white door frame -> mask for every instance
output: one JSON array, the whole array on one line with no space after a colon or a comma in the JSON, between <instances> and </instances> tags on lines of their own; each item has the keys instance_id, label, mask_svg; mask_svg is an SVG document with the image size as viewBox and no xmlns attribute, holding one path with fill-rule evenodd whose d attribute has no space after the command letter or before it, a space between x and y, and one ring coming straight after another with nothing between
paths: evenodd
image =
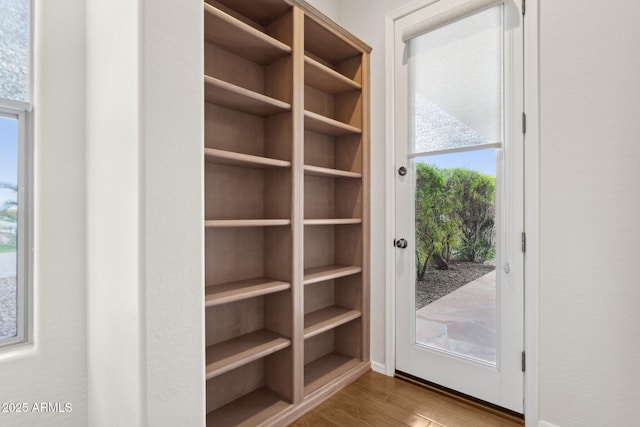
<instances>
[{"instance_id":1,"label":"white door frame","mask_svg":"<svg viewBox=\"0 0 640 427\"><path fill-rule=\"evenodd\" d=\"M527 127L524 146L526 162L524 174L525 188L525 226L527 242L527 248L524 260L525 299L524 310L526 369L524 381L524 407L526 426L531 427L538 425L538 381L539 377L538 334L539 293L538 289L539 273L539 106L538 37L538 0L527 0L523 28L525 52L524 64L525 82L524 95ZM386 142L385 146L386 164L385 178L386 183L386 314L385 373L391 377L395 372L395 324L396 320L395 305L395 248L392 244L395 234L395 150L394 137L395 133L394 88L394 27L395 21L438 0L417 0L386 15L385 22L385 51L386 93L385 106Z\"/></svg>"}]
</instances>

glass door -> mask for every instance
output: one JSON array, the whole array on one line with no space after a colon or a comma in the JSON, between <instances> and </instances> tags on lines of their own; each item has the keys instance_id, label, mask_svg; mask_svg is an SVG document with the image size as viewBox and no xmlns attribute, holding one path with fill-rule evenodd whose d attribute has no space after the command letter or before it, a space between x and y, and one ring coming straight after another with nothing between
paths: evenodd
<instances>
[{"instance_id":1,"label":"glass door","mask_svg":"<svg viewBox=\"0 0 640 427\"><path fill-rule=\"evenodd\" d=\"M502 3L469 12L461 1L450 0L434 3L396 22L395 63L396 202L396 369L400 371L518 412L523 410L523 375L520 367L523 344L523 255L517 242L522 232L522 135L515 126L520 107L522 81L515 72L521 65L521 44L516 44L520 33L516 5Z\"/></svg>"}]
</instances>

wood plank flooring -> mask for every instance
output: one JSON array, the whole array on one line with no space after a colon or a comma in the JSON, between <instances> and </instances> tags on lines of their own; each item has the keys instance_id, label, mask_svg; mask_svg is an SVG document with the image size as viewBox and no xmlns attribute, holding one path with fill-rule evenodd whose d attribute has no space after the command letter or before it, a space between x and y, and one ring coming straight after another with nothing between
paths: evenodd
<instances>
[{"instance_id":1,"label":"wood plank flooring","mask_svg":"<svg viewBox=\"0 0 640 427\"><path fill-rule=\"evenodd\" d=\"M293 427L332 426L342 427L377 426L385 427L404 426L427 427L514 427L523 425L524 421L490 412L466 402L400 379L388 377L371 371L292 424Z\"/></svg>"}]
</instances>

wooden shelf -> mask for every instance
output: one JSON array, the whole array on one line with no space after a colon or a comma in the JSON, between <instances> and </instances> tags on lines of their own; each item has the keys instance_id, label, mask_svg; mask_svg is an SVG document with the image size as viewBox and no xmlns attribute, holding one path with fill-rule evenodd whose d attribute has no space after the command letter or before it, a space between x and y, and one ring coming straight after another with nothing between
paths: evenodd
<instances>
[{"instance_id":1,"label":"wooden shelf","mask_svg":"<svg viewBox=\"0 0 640 427\"><path fill-rule=\"evenodd\" d=\"M327 331L362 316L360 310L353 310L335 306L331 306L305 315L304 320L304 339L307 339L319 334Z\"/></svg>"},{"instance_id":2,"label":"wooden shelf","mask_svg":"<svg viewBox=\"0 0 640 427\"><path fill-rule=\"evenodd\" d=\"M359 359L349 357L336 352L332 352L320 358L305 365L304 370L304 394L306 396L331 381L340 377L349 371L353 369L362 363Z\"/></svg>"},{"instance_id":3,"label":"wooden shelf","mask_svg":"<svg viewBox=\"0 0 640 427\"><path fill-rule=\"evenodd\" d=\"M236 0L206 0L207 2L219 6L223 11L225 7L229 8L228 12L232 15L236 13L249 20L255 25L259 25L263 27L267 26L275 21L287 13L291 9L291 5L284 1L280 0L260 0L259 7L256 7L256 0L250 0L240 1Z\"/></svg>"},{"instance_id":4,"label":"wooden shelf","mask_svg":"<svg viewBox=\"0 0 640 427\"><path fill-rule=\"evenodd\" d=\"M361 224L363 219L358 218L340 218L336 219L304 219L304 225L346 225Z\"/></svg>"},{"instance_id":5,"label":"wooden shelf","mask_svg":"<svg viewBox=\"0 0 640 427\"><path fill-rule=\"evenodd\" d=\"M304 111L304 125L306 130L312 131L334 137L343 136L353 134L361 134L362 130L355 127L338 121L309 111Z\"/></svg>"},{"instance_id":6,"label":"wooden shelf","mask_svg":"<svg viewBox=\"0 0 640 427\"><path fill-rule=\"evenodd\" d=\"M249 427L258 426L289 408L291 404L286 402L284 398L265 387L263 387L245 395L222 407L208 414L206 421L207 427L230 426L236 426Z\"/></svg>"},{"instance_id":7,"label":"wooden shelf","mask_svg":"<svg viewBox=\"0 0 640 427\"><path fill-rule=\"evenodd\" d=\"M269 116L283 111L287 111L291 109L290 104L267 96L223 81L209 76L205 76L205 100L213 104L251 114L261 116Z\"/></svg>"},{"instance_id":8,"label":"wooden shelf","mask_svg":"<svg viewBox=\"0 0 640 427\"><path fill-rule=\"evenodd\" d=\"M263 329L210 346L206 349L206 379L208 380L219 375L278 351L291 345L290 340L273 332Z\"/></svg>"},{"instance_id":9,"label":"wooden shelf","mask_svg":"<svg viewBox=\"0 0 640 427\"><path fill-rule=\"evenodd\" d=\"M361 90L361 85L336 71L305 55L305 84L315 88L323 92L334 95L353 90Z\"/></svg>"},{"instance_id":10,"label":"wooden shelf","mask_svg":"<svg viewBox=\"0 0 640 427\"><path fill-rule=\"evenodd\" d=\"M209 163L261 169L272 168L286 168L291 166L291 162L263 157L210 148L205 148L204 150L205 160Z\"/></svg>"},{"instance_id":11,"label":"wooden shelf","mask_svg":"<svg viewBox=\"0 0 640 427\"><path fill-rule=\"evenodd\" d=\"M291 48L285 44L216 8L204 2L205 19L204 26L205 40L256 63L266 64L291 52Z\"/></svg>"},{"instance_id":12,"label":"wooden shelf","mask_svg":"<svg viewBox=\"0 0 640 427\"><path fill-rule=\"evenodd\" d=\"M291 288L291 283L280 281L269 278L263 277L217 285L207 286L205 293L205 306L209 307L268 294L286 290Z\"/></svg>"},{"instance_id":13,"label":"wooden shelf","mask_svg":"<svg viewBox=\"0 0 640 427\"><path fill-rule=\"evenodd\" d=\"M325 281L360 273L362 271L361 267L353 266L331 265L305 269L304 274L304 284L306 285Z\"/></svg>"},{"instance_id":14,"label":"wooden shelf","mask_svg":"<svg viewBox=\"0 0 640 427\"><path fill-rule=\"evenodd\" d=\"M292 220L286 219L243 219L241 220L205 220L205 227L208 228L238 227L255 227L278 226L290 225Z\"/></svg>"},{"instance_id":15,"label":"wooden shelf","mask_svg":"<svg viewBox=\"0 0 640 427\"><path fill-rule=\"evenodd\" d=\"M313 166L309 165L305 165L304 170L306 175L325 177L334 178L363 178L361 173L328 168Z\"/></svg>"},{"instance_id":16,"label":"wooden shelf","mask_svg":"<svg viewBox=\"0 0 640 427\"><path fill-rule=\"evenodd\" d=\"M356 57L362 54L353 41L349 40L337 31L331 31L314 19L310 17L305 17L304 33L305 41L305 50L308 51L324 60L334 64L340 63L352 58Z\"/></svg>"}]
</instances>

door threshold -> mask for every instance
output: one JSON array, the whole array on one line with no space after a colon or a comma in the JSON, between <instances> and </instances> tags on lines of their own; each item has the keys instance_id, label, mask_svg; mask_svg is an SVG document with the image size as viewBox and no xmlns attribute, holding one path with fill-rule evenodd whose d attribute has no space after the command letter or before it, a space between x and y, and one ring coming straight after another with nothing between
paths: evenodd
<instances>
[{"instance_id":1,"label":"door threshold","mask_svg":"<svg viewBox=\"0 0 640 427\"><path fill-rule=\"evenodd\" d=\"M485 401L473 397L425 380L407 373L396 370L394 376L399 379L415 384L445 396L460 402L501 417L516 423L525 424L525 420L524 415Z\"/></svg>"}]
</instances>

